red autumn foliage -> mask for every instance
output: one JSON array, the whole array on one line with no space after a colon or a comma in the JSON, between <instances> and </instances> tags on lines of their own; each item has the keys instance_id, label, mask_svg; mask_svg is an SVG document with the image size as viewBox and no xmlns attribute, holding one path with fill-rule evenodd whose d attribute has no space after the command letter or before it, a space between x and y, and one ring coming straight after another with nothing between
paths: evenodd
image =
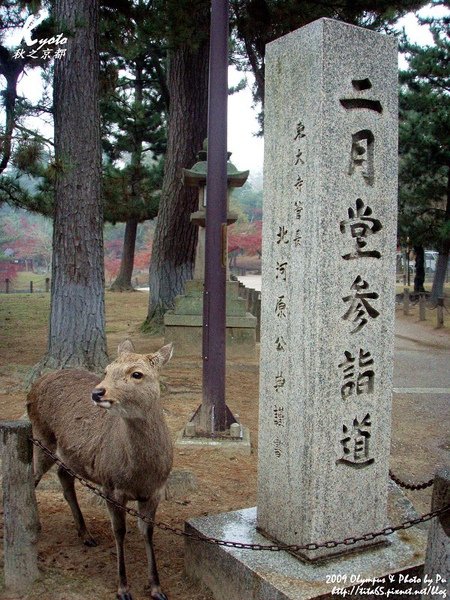
<instances>
[{"instance_id":1,"label":"red autumn foliage","mask_svg":"<svg viewBox=\"0 0 450 600\"><path fill-rule=\"evenodd\" d=\"M120 258L111 257L106 255L104 260L105 268L105 277L106 281L110 282L117 277L120 267Z\"/></svg>"},{"instance_id":2,"label":"red autumn foliage","mask_svg":"<svg viewBox=\"0 0 450 600\"><path fill-rule=\"evenodd\" d=\"M115 239L113 240L109 240L104 242L104 248L105 256L112 257L120 259L122 253L123 245L123 239Z\"/></svg>"},{"instance_id":3,"label":"red autumn foliage","mask_svg":"<svg viewBox=\"0 0 450 600\"><path fill-rule=\"evenodd\" d=\"M259 255L261 254L262 235L262 221L256 221L251 224L245 226L245 230L241 228L237 229L235 225L231 226L230 225L228 237L228 253L241 250L243 254L248 256Z\"/></svg>"},{"instance_id":4,"label":"red autumn foliage","mask_svg":"<svg viewBox=\"0 0 450 600\"><path fill-rule=\"evenodd\" d=\"M19 265L14 263L9 260L0 260L0 281L3 289L5 284L5 280L8 279L12 282L16 277L19 270Z\"/></svg>"},{"instance_id":5,"label":"red autumn foliage","mask_svg":"<svg viewBox=\"0 0 450 600\"><path fill-rule=\"evenodd\" d=\"M149 250L143 250L136 252L134 260L134 268L138 271L147 271L149 268L151 256L151 249Z\"/></svg>"}]
</instances>

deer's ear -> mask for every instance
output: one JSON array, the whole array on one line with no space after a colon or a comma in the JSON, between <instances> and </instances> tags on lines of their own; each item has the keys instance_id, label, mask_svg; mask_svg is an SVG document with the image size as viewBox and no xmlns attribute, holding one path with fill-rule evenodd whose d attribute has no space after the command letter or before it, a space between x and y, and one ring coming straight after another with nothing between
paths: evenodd
<instances>
[{"instance_id":1,"label":"deer's ear","mask_svg":"<svg viewBox=\"0 0 450 600\"><path fill-rule=\"evenodd\" d=\"M129 339L126 339L119 344L118 349L118 355L119 355L127 353L133 353L134 351L134 347L132 343Z\"/></svg>"},{"instance_id":2,"label":"deer's ear","mask_svg":"<svg viewBox=\"0 0 450 600\"><path fill-rule=\"evenodd\" d=\"M171 359L173 352L173 343L169 343L161 348L159 351L151 355L147 355L148 361L149 359L150 364L156 368L160 368L166 364Z\"/></svg>"}]
</instances>

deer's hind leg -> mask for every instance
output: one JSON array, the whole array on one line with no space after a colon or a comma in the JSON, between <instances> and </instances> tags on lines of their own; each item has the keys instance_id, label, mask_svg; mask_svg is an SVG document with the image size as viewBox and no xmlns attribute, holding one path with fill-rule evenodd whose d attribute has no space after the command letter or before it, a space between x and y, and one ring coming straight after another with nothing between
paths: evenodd
<instances>
[{"instance_id":1,"label":"deer's hind leg","mask_svg":"<svg viewBox=\"0 0 450 600\"><path fill-rule=\"evenodd\" d=\"M33 461L34 483L36 488L45 473L55 464L52 458L47 455L39 446L33 445ZM33 427L33 437L41 441L42 444L50 450L55 451L56 447L55 440L43 435L34 425Z\"/></svg>"},{"instance_id":2,"label":"deer's hind leg","mask_svg":"<svg viewBox=\"0 0 450 600\"><path fill-rule=\"evenodd\" d=\"M36 488L41 479L46 472L55 464L53 460L39 448L35 447L33 451L33 462L34 480L34 484Z\"/></svg>"},{"instance_id":3,"label":"deer's hind leg","mask_svg":"<svg viewBox=\"0 0 450 600\"><path fill-rule=\"evenodd\" d=\"M63 489L64 497L68 503L72 513L78 533L78 535L82 540L85 545L90 547L97 546L96 540L92 537L87 528L81 511L78 502L75 490L74 477L61 467L59 467L57 472L61 485Z\"/></svg>"}]
</instances>

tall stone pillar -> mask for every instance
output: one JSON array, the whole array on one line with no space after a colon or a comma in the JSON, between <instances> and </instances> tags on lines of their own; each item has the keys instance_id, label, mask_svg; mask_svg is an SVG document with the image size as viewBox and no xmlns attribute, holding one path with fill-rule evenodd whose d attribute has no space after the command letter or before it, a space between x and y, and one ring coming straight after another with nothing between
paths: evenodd
<instances>
[{"instance_id":1,"label":"tall stone pillar","mask_svg":"<svg viewBox=\"0 0 450 600\"><path fill-rule=\"evenodd\" d=\"M393 357L396 233L397 151L397 48L396 39L330 19L321 19L268 45L266 57L265 154L259 453L257 527L269 537L285 544L305 544L356 536L387 526L387 491L389 458ZM340 548L300 553L311 561L338 552Z\"/></svg>"}]
</instances>

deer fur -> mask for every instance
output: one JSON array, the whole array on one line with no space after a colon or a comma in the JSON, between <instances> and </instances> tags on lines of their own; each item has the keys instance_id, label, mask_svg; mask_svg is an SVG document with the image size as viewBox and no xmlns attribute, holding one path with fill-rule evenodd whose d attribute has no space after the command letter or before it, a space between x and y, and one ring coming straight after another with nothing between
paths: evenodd
<instances>
[{"instance_id":1,"label":"deer fur","mask_svg":"<svg viewBox=\"0 0 450 600\"><path fill-rule=\"evenodd\" d=\"M27 409L33 428L33 436L58 455L62 461L76 473L102 487L106 494L123 505L136 499L139 512L153 519L172 465L173 452L171 440L160 402L159 369L171 359L172 344L165 346L153 355L136 354L130 340L119 345L118 358L107 367L103 380L90 372L78 370L64 370L43 376L32 387L27 398ZM132 600L127 581L124 551L124 540L126 531L125 512L107 503L117 548L117 563L119 582L117 598L121 600ZM97 545L86 526L77 501L73 477L59 467L58 474L64 493L72 512L79 535L87 546ZM139 519L139 528L144 537L148 561L148 592L153 600L167 600L166 595L161 591L152 543L153 527ZM35 446L34 459L35 486L54 462L39 448Z\"/></svg>"}]
</instances>

